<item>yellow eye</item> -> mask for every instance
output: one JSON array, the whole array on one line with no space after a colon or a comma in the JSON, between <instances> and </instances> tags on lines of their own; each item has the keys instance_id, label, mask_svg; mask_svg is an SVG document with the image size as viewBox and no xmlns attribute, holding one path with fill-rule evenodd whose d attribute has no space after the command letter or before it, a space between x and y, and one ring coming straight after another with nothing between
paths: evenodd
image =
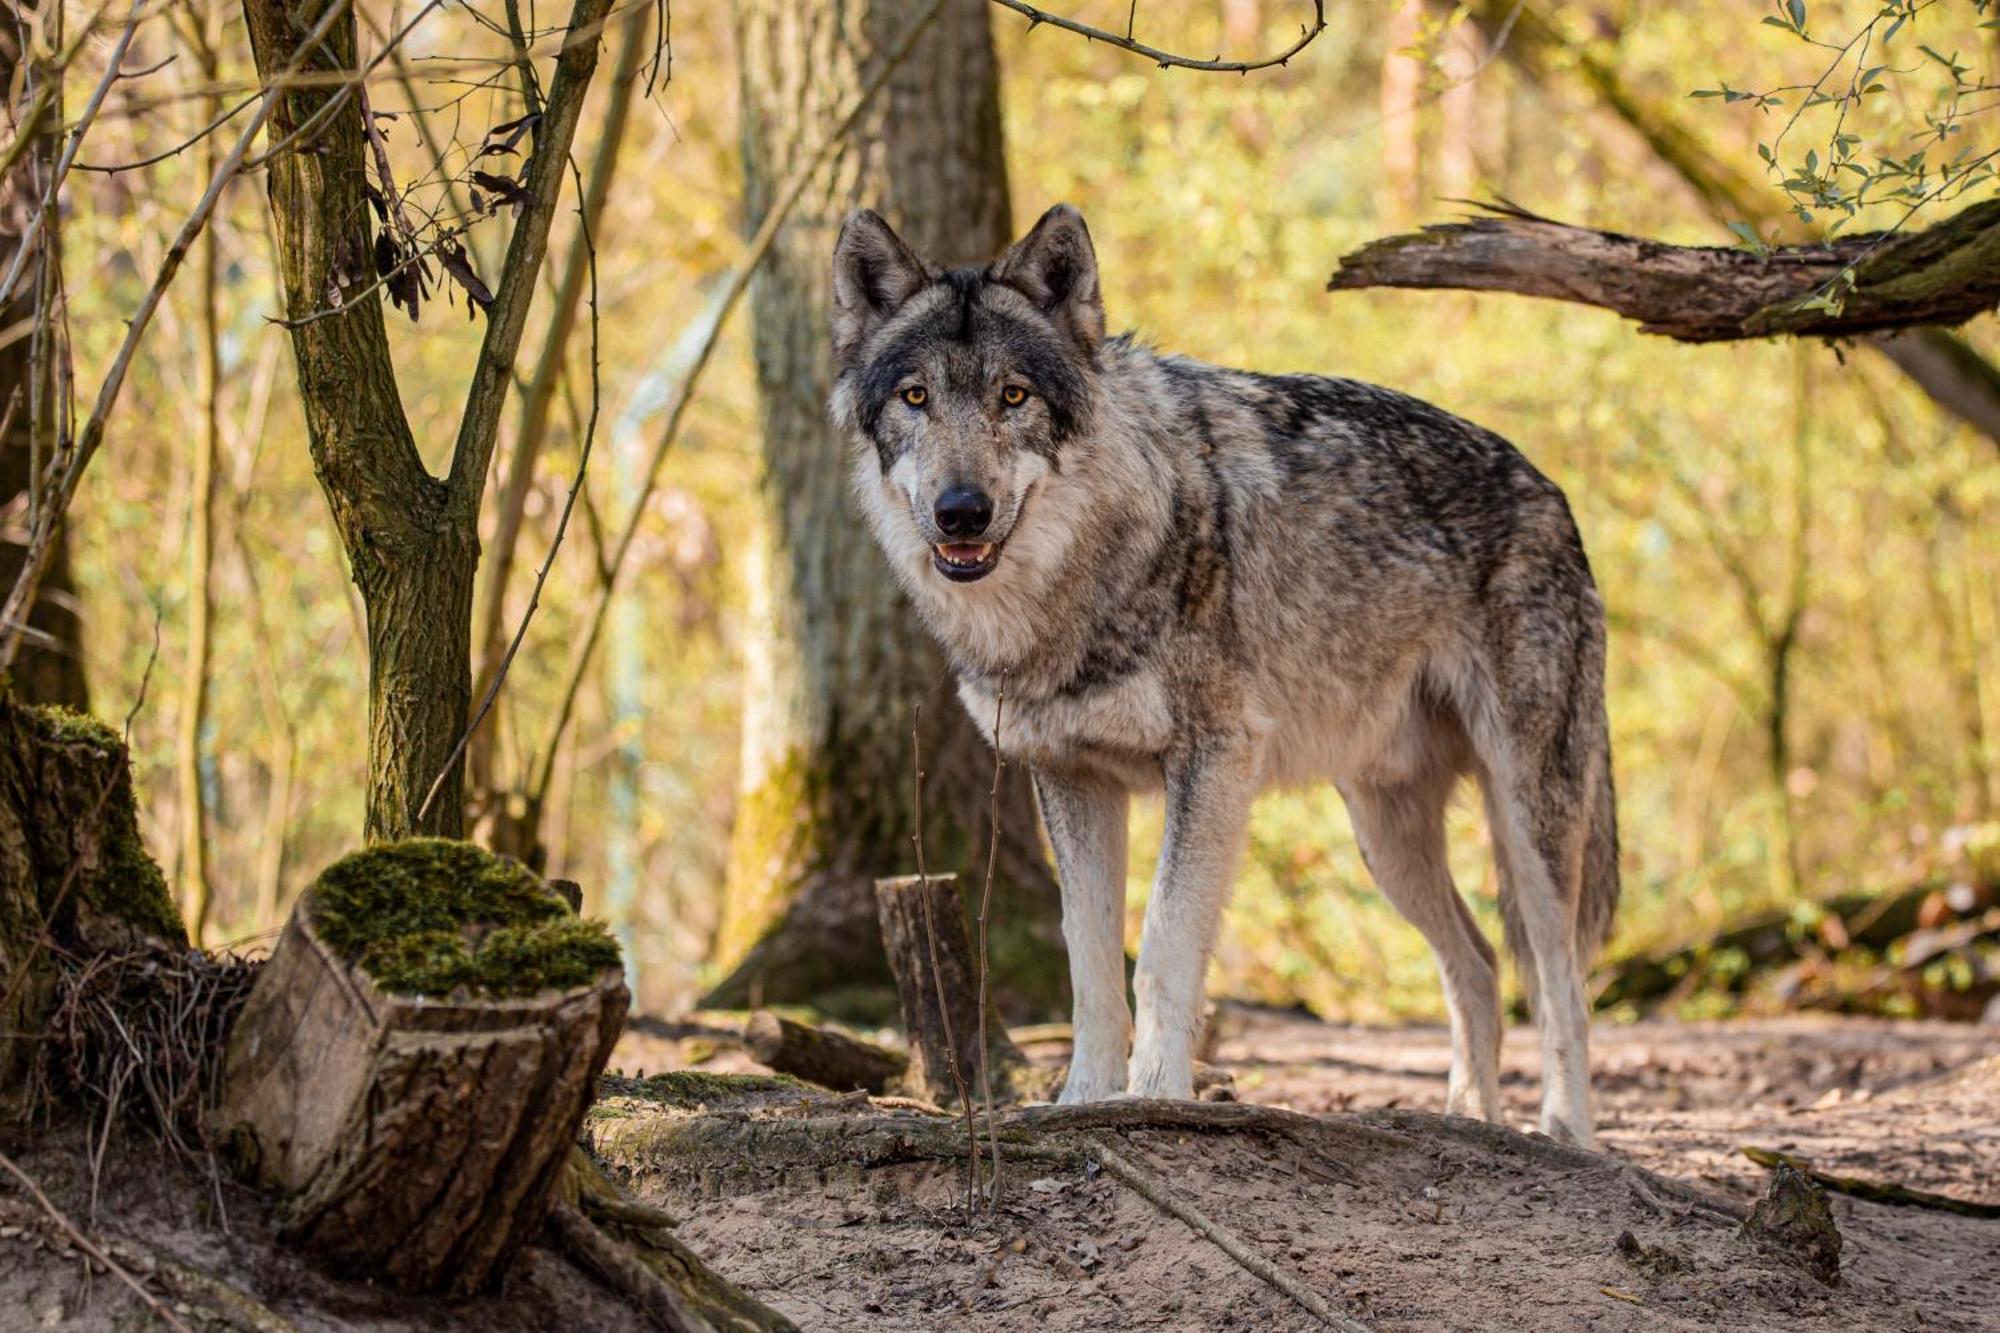
<instances>
[{"instance_id":1,"label":"yellow eye","mask_svg":"<svg viewBox=\"0 0 2000 1333\"><path fill-rule=\"evenodd\" d=\"M1016 385L1008 385L1003 388L1001 396L1003 403L1010 408L1022 405L1026 400L1028 395L1026 390Z\"/></svg>"},{"instance_id":2,"label":"yellow eye","mask_svg":"<svg viewBox=\"0 0 2000 1333\"><path fill-rule=\"evenodd\" d=\"M912 407L922 407L927 401L927 390L922 386L912 386L901 391L901 396L904 402Z\"/></svg>"}]
</instances>

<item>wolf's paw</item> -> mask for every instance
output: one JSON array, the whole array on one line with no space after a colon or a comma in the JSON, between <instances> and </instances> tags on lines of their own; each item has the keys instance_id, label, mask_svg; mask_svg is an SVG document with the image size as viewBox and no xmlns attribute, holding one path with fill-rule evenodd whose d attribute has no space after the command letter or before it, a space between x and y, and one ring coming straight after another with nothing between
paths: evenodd
<instances>
[{"instance_id":1,"label":"wolf's paw","mask_svg":"<svg viewBox=\"0 0 2000 1333\"><path fill-rule=\"evenodd\" d=\"M1124 1095L1123 1079L1112 1073L1081 1070L1072 1065L1058 1099L1058 1104L1071 1105L1103 1101Z\"/></svg>"},{"instance_id":2,"label":"wolf's paw","mask_svg":"<svg viewBox=\"0 0 2000 1333\"><path fill-rule=\"evenodd\" d=\"M1136 1054L1131 1063L1125 1086L1130 1097L1190 1100L1194 1097L1191 1061L1178 1062L1146 1059Z\"/></svg>"},{"instance_id":3,"label":"wolf's paw","mask_svg":"<svg viewBox=\"0 0 2000 1333\"><path fill-rule=\"evenodd\" d=\"M1542 1117L1539 1128L1542 1133L1558 1142L1589 1151L1597 1151L1598 1144L1595 1134L1587 1119L1569 1123L1545 1113Z\"/></svg>"}]
</instances>

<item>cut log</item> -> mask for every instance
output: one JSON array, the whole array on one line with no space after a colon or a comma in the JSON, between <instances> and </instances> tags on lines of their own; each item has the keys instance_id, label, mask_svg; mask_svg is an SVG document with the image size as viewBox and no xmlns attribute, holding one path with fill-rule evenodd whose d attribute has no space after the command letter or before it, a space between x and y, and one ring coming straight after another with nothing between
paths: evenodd
<instances>
[{"instance_id":1,"label":"cut log","mask_svg":"<svg viewBox=\"0 0 2000 1333\"><path fill-rule=\"evenodd\" d=\"M0 1124L38 1111L46 1044L41 1039L56 993L58 955L79 959L151 946L184 952L188 941L163 877L146 852L139 833L126 748L117 731L92 718L57 708L23 706L0 686Z\"/></svg>"},{"instance_id":2,"label":"cut log","mask_svg":"<svg viewBox=\"0 0 2000 1333\"><path fill-rule=\"evenodd\" d=\"M466 844L418 839L368 849L331 866L300 901L231 1036L217 1126L248 1175L284 1196L281 1232L344 1271L379 1277L408 1289L462 1294L490 1287L541 1225L629 1003L614 944L599 924L580 921L524 868Z\"/></svg>"},{"instance_id":3,"label":"cut log","mask_svg":"<svg viewBox=\"0 0 2000 1333\"><path fill-rule=\"evenodd\" d=\"M976 1097L980 1064L977 972L955 875L891 877L876 880L876 900L884 948L897 984L910 1052L905 1089L942 1106L956 1105L960 1099L953 1066ZM1026 1066L1025 1058L997 1022L989 1033L988 1049L996 1098L1012 1085L1014 1073Z\"/></svg>"},{"instance_id":4,"label":"cut log","mask_svg":"<svg viewBox=\"0 0 2000 1333\"><path fill-rule=\"evenodd\" d=\"M862 1089L875 1094L883 1093L910 1066L908 1056L830 1029L803 1024L764 1010L754 1014L744 1028L743 1043L753 1058L772 1069L836 1091Z\"/></svg>"}]
</instances>

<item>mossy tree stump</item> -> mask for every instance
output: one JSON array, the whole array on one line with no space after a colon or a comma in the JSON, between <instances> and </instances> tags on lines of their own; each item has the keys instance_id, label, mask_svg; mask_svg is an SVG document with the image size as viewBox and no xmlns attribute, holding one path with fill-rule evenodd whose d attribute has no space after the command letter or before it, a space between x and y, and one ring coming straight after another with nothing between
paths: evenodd
<instances>
[{"instance_id":1,"label":"mossy tree stump","mask_svg":"<svg viewBox=\"0 0 2000 1333\"><path fill-rule=\"evenodd\" d=\"M93 718L58 708L23 706L0 683L0 1123L36 1111L43 1032L56 991L57 949L75 958L152 947L185 951L187 938L163 877L144 849L137 823L126 747L116 731Z\"/></svg>"},{"instance_id":2,"label":"mossy tree stump","mask_svg":"<svg viewBox=\"0 0 2000 1333\"><path fill-rule=\"evenodd\" d=\"M974 1098L980 1097L980 1031L978 967L966 925L966 914L955 874L882 878L874 884L884 950L896 979L909 1049L909 1064L903 1080L908 1091L944 1106L959 1102L959 1078ZM1026 1061L1000 1024L988 1023L986 1051L996 1096L1005 1101Z\"/></svg>"},{"instance_id":3,"label":"mossy tree stump","mask_svg":"<svg viewBox=\"0 0 2000 1333\"><path fill-rule=\"evenodd\" d=\"M283 1233L345 1271L380 1276L406 1289L463 1293L490 1287L543 1220L629 1003L615 945L599 923L578 919L561 899L521 866L464 843L414 839L357 852L327 869L301 899L231 1035L217 1124L250 1176L285 1196Z\"/></svg>"}]
</instances>

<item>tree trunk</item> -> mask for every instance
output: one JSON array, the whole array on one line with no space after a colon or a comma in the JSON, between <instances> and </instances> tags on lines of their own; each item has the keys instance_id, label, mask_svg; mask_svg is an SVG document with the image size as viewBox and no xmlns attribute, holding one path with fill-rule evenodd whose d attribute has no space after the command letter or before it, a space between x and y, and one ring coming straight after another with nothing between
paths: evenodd
<instances>
[{"instance_id":1,"label":"tree trunk","mask_svg":"<svg viewBox=\"0 0 2000 1333\"><path fill-rule=\"evenodd\" d=\"M367 612L369 660L369 781L365 833L372 842L420 833L454 837L463 833L462 766L454 763L426 819L416 817L466 724L470 705L470 607L478 550L475 507L451 504L449 485L426 471L402 409L379 298L358 293L373 280L370 210L364 195L364 129L352 100L316 132L312 151L281 151L266 172L287 316L295 322L320 312L335 298L353 301L339 314L292 325L292 342L314 470L325 492ZM244 8L259 74L268 79L287 66L301 31L284 0L245 0ZM268 125L273 144L294 133L331 95L317 80L283 96ZM351 12L335 24L321 52L337 69L352 69L355 58L355 22Z\"/></svg>"},{"instance_id":2,"label":"tree trunk","mask_svg":"<svg viewBox=\"0 0 2000 1333\"><path fill-rule=\"evenodd\" d=\"M44 336L58 336L58 326L44 323L39 336L12 337L0 349L0 508L0 588L12 587L25 562L25 546L5 534L24 530L32 462L37 454L45 465L53 450L55 400L48 356L40 356ZM31 631L10 671L14 688L25 701L88 709L77 606L68 565L66 526L55 529L53 552L26 620ZM11 265L21 236L45 192L56 159L62 115L59 98L32 135L30 146L0 184L0 272ZM49 218L39 243L43 252L26 266L16 294L0 311L0 331L37 325L38 292L57 277L56 266L46 265L42 256L59 253L58 218ZM0 8L0 88L14 90L23 52L23 37L15 10ZM21 104L30 101L38 88L42 71L30 69L21 85ZM19 105L9 119L11 128L18 124Z\"/></svg>"},{"instance_id":3,"label":"tree trunk","mask_svg":"<svg viewBox=\"0 0 2000 1333\"><path fill-rule=\"evenodd\" d=\"M983 1090L977 962L966 930L956 876L882 878L875 889L882 941L896 980L911 1057L903 1082L910 1091L940 1105L957 1105L963 1094L978 1099ZM1027 1063L1004 1029L997 1027L987 1034L986 1071L1003 1091L1009 1087L1014 1070Z\"/></svg>"},{"instance_id":4,"label":"tree trunk","mask_svg":"<svg viewBox=\"0 0 2000 1333\"><path fill-rule=\"evenodd\" d=\"M761 483L765 539L754 573L740 793L717 957L729 970L709 1003L737 1006L825 997L835 986L888 986L872 891L875 877L913 868L911 734L920 704L929 865L967 871L983 860L991 754L957 701L943 659L902 599L848 494L846 446L827 425L824 406L831 382L827 305L833 240L845 212L864 203L882 210L914 247L946 264L985 262L1006 246L1010 228L995 58L983 2L951 0L779 235L752 292L765 462ZM747 223L754 227L793 168L924 5L912 0L874 0L858 5L755 0L739 9ZM1065 986L1054 884L1042 853L1025 771L1008 771L993 921L995 979L1010 1012L1045 1011Z\"/></svg>"},{"instance_id":5,"label":"tree trunk","mask_svg":"<svg viewBox=\"0 0 2000 1333\"><path fill-rule=\"evenodd\" d=\"M36 1111L42 1027L54 997L58 951L76 957L153 942L184 951L187 942L164 879L144 849L139 833L126 748L115 731L92 719L52 709L24 706L0 687L0 1124Z\"/></svg>"}]
</instances>

